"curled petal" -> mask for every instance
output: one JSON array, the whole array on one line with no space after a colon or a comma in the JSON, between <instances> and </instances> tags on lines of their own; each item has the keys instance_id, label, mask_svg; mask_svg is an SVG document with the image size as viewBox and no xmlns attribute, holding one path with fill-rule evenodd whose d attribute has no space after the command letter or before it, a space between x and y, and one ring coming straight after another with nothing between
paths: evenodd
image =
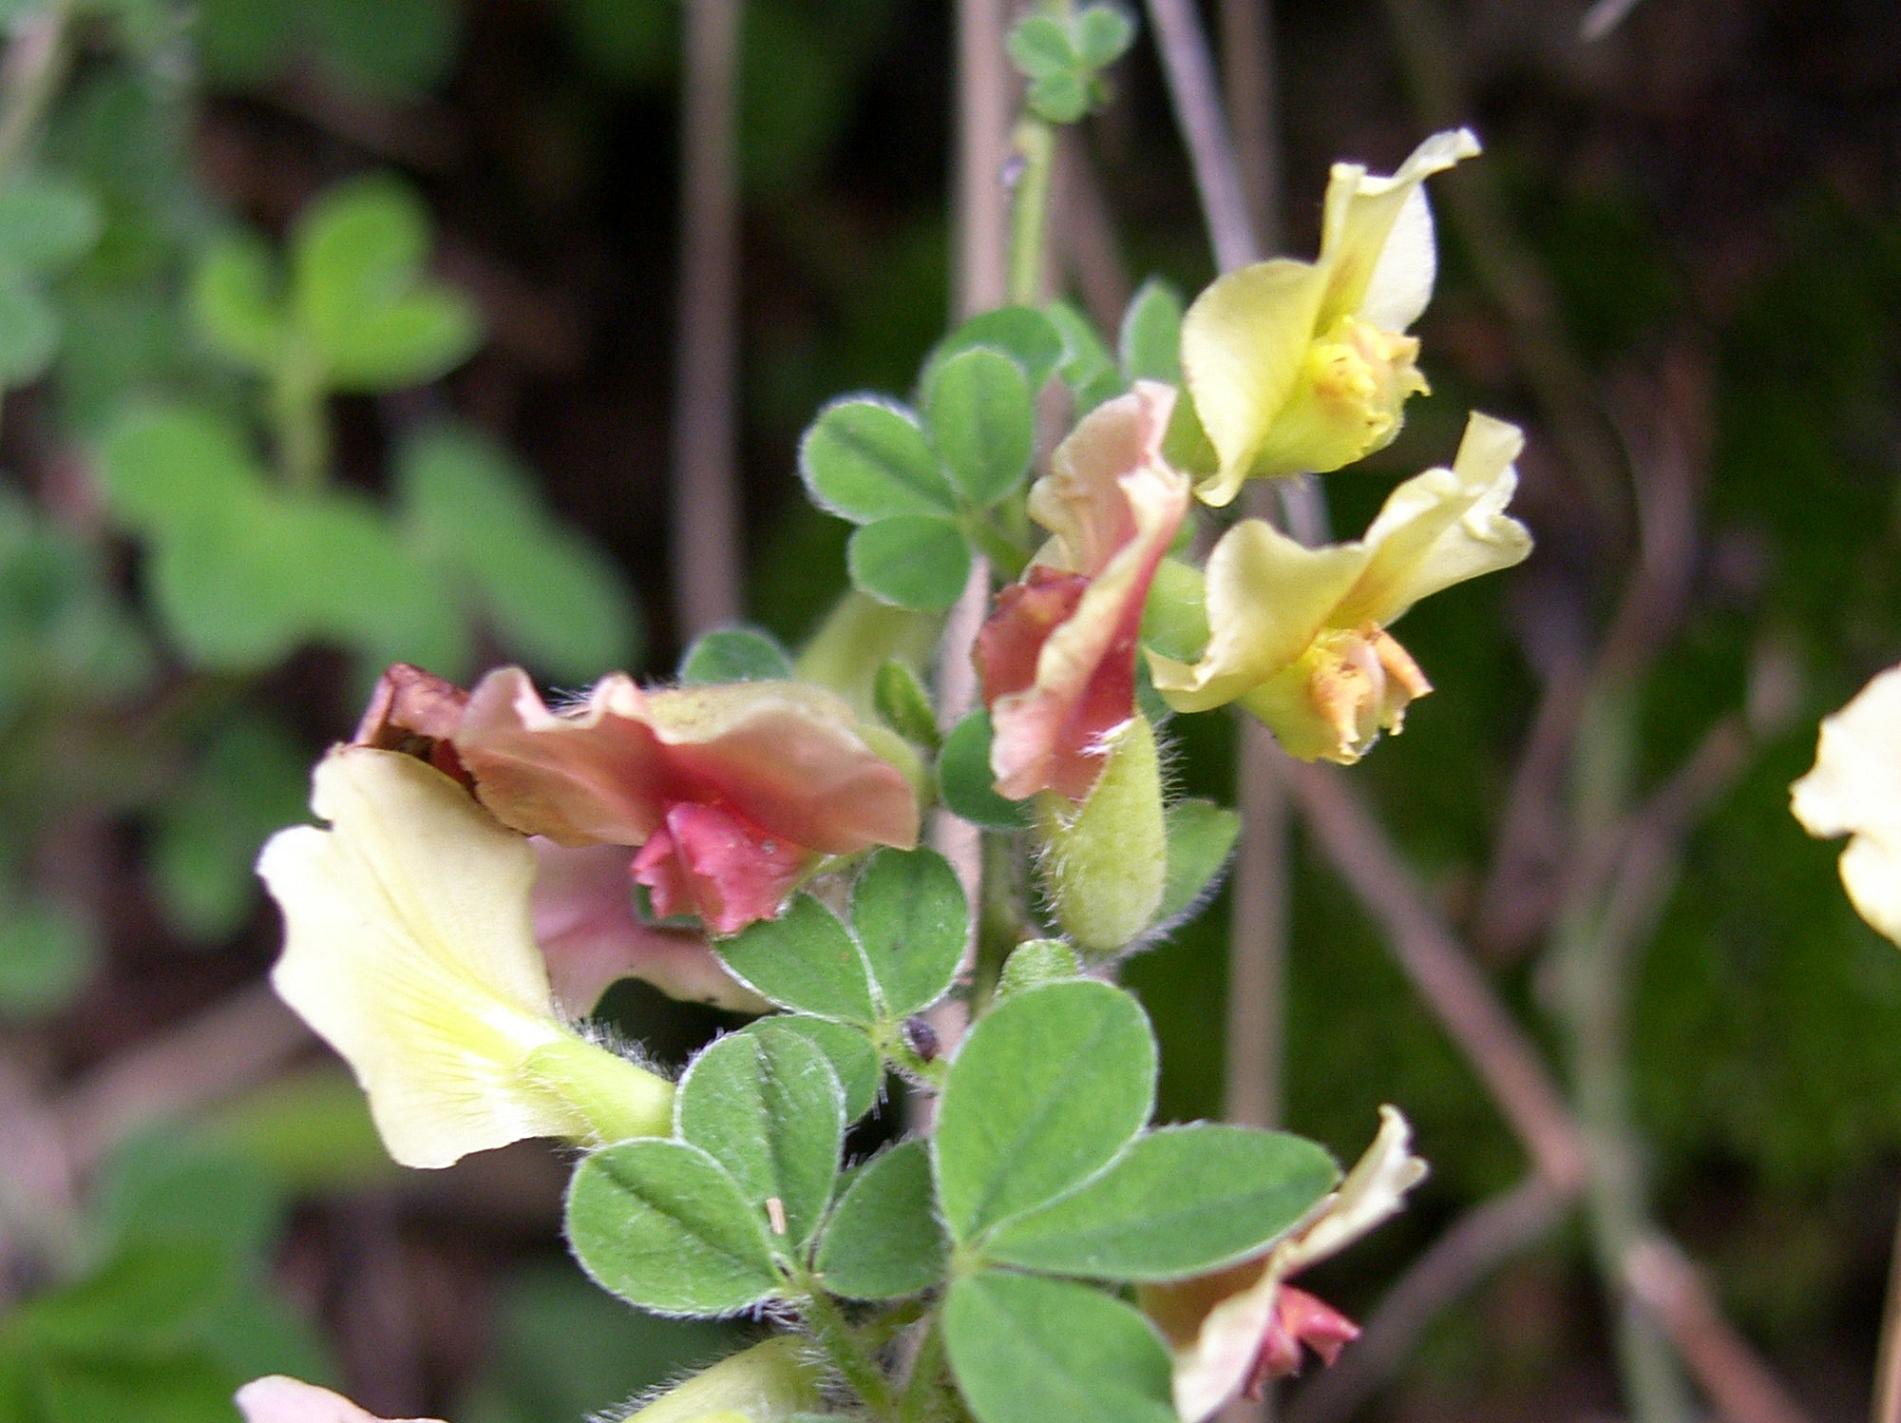
<instances>
[{"instance_id":1,"label":"curled petal","mask_svg":"<svg viewBox=\"0 0 1901 1423\"><path fill-rule=\"evenodd\" d=\"M1173 485L1161 450L1177 398L1171 386L1139 380L1128 394L1106 402L1087 415L1052 453L1050 471L1034 483L1027 502L1031 517L1056 536L1060 567L1092 578L1102 573L1122 550L1144 535L1142 502L1166 501L1166 488ZM1145 474L1144 484L1165 486L1163 494L1129 487L1129 481Z\"/></svg>"},{"instance_id":2,"label":"curled petal","mask_svg":"<svg viewBox=\"0 0 1901 1423\"><path fill-rule=\"evenodd\" d=\"M1421 186L1427 178L1481 152L1477 138L1467 129L1440 132L1423 141L1390 178L1370 174L1362 164L1335 163L1324 202L1320 264L1328 273L1328 287L1320 318L1323 327L1341 316L1357 315L1383 329L1402 332L1414 322L1429 300L1436 264L1431 223Z\"/></svg>"},{"instance_id":3,"label":"curled petal","mask_svg":"<svg viewBox=\"0 0 1901 1423\"><path fill-rule=\"evenodd\" d=\"M1291 1275L1331 1256L1370 1232L1402 1209L1405 1195L1423 1180L1429 1170L1424 1160L1411 1153L1411 1126L1396 1108L1384 1104L1380 1109L1380 1126L1375 1139L1316 1217L1282 1246L1284 1273Z\"/></svg>"},{"instance_id":4,"label":"curled petal","mask_svg":"<svg viewBox=\"0 0 1901 1423\"><path fill-rule=\"evenodd\" d=\"M520 668L491 672L474 690L457 739L457 748L477 780L481 799L506 825L571 846L594 843L641 844L660 827L670 806L682 803L725 805L775 839L823 853L852 853L880 844L908 847L917 841L918 812L915 792L899 771L873 753L857 733L850 707L829 692L799 683L763 682L644 692L623 674L604 678L578 707L563 712L550 711Z\"/></svg>"},{"instance_id":5,"label":"curled petal","mask_svg":"<svg viewBox=\"0 0 1901 1423\"><path fill-rule=\"evenodd\" d=\"M1161 461L1158 447L1172 407L1173 391L1147 382L1094 410L1063 445L1031 497L1036 514L1056 533L1057 572L1041 566L1016 590L1008 590L979 639L977 655L994 726L992 766L1000 793L1015 800L1052 789L1074 801L1085 798L1101 772L1112 735L1134 712L1134 660L1149 586L1187 511L1187 478Z\"/></svg>"},{"instance_id":6,"label":"curled petal","mask_svg":"<svg viewBox=\"0 0 1901 1423\"><path fill-rule=\"evenodd\" d=\"M1505 512L1517 485L1515 461L1524 444L1522 432L1512 424L1476 412L1471 415L1452 468L1429 469L1395 488L1361 542L1370 552L1365 570L1329 620L1336 626L1390 625L1422 598L1460 582L1518 564L1528 556L1533 542L1525 526Z\"/></svg>"},{"instance_id":7,"label":"curled petal","mask_svg":"<svg viewBox=\"0 0 1901 1423\"><path fill-rule=\"evenodd\" d=\"M467 780L451 742L459 727L470 694L464 689L408 663L391 664L379 678L351 741L355 745L404 752L429 762L447 775Z\"/></svg>"},{"instance_id":8,"label":"curled petal","mask_svg":"<svg viewBox=\"0 0 1901 1423\"><path fill-rule=\"evenodd\" d=\"M1876 675L1843 709L1822 721L1814 767L1792 786L1792 810L1809 833L1823 837L1852 836L1838 863L1842 881L1858 913L1882 934L1901 945L1901 666Z\"/></svg>"},{"instance_id":9,"label":"curled petal","mask_svg":"<svg viewBox=\"0 0 1901 1423\"><path fill-rule=\"evenodd\" d=\"M707 1003L738 1012L765 1012L767 1003L731 978L702 933L645 924L633 911L630 854L624 846L561 847L543 838L531 840L539 865L532 900L535 935L542 948L555 997L565 1013L575 1018L590 1014L607 988L624 978L641 978L677 1000Z\"/></svg>"},{"instance_id":10,"label":"curled petal","mask_svg":"<svg viewBox=\"0 0 1901 1423\"><path fill-rule=\"evenodd\" d=\"M283 1376L270 1376L250 1382L237 1392L235 1402L246 1423L441 1423L438 1419L386 1420L372 1414L334 1392Z\"/></svg>"}]
</instances>

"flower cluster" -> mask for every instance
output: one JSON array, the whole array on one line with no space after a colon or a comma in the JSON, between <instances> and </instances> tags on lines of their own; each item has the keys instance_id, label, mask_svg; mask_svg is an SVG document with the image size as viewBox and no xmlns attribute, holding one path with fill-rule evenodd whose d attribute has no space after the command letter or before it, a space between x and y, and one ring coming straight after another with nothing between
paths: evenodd
<instances>
[{"instance_id":1,"label":"flower cluster","mask_svg":"<svg viewBox=\"0 0 1901 1423\"><path fill-rule=\"evenodd\" d=\"M1165 795L1168 716L1239 706L1299 759L1354 763L1432 687L1390 627L1423 597L1526 558L1531 538L1509 513L1522 437L1509 423L1473 413L1453 461L1400 482L1360 538L1309 548L1260 517L1233 521L1203 542L1191 511L1231 503L1246 479L1334 471L1392 442L1422 379L1415 336L1437 265L1423 181L1478 151L1464 130L1430 138L1389 178L1335 166L1315 262L1278 259L1219 277L1180 318L1178 382L1123 376L1096 390L1033 484L1035 360L968 341L926 365L926 419L875 398L830 406L803 450L815 496L855 520L853 580L906 609L942 609L956 595L974 542L1021 576L999 589L971 649L984 706L941 734L932 698L907 665L879 665L875 692L793 679L785 652L749 633L744 671L652 687L619 672L552 704L520 667L501 667L465 689L403 664L386 671L354 736L316 767L310 825L278 833L258 865L287 925L276 990L352 1067L392 1157L428 1168L529 1136L588 1146L568 1202L569 1240L594 1278L638 1306L707 1317L779 1305L804 1324L867 1403L891 1385L831 1300L924 1299L922 1328L980 1423L1032 1416L992 1357L1047 1323L1129 1351L1105 1415L1173 1411L1192 1423L1315 1355L1330 1364L1357 1326L1289 1280L1396 1212L1425 1169L1396 1110L1346 1178L1323 1149L1290 1136L1208 1125L1153 1130L1153 1031L1135 998L1093 978L1187 912L1216 881L1236 832L1232 813ZM828 1374L782 1337L735 1354L632 1416L762 1423L823 1408ZM625 977L765 1020L704 1048L676 1083L586 1026L606 986ZM1001 885L1036 864L1045 895L975 915L952 865L917 842L930 795L988 829ZM892 1070L941 1095L938 1131L841 1176L845 1134ZM267 1378L239 1398L250 1423L376 1423L336 1394ZM1815 826L1865 830L1849 854L1888 875L1884 832L1855 817L1853 786L1819 769L1797 796ZM807 675L872 657L862 620L838 622ZM974 1021L961 1045L939 1041L926 1014L958 992ZM1896 899L1858 869L1849 882L1874 918ZM1139 1289L1143 1312L1078 1280ZM1161 1189L1193 1208L1155 1212Z\"/></svg>"}]
</instances>

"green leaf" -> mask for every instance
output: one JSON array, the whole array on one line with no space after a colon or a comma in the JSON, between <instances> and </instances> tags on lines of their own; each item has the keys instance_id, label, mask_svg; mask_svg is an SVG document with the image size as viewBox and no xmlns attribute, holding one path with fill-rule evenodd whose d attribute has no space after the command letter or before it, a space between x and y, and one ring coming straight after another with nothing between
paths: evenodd
<instances>
[{"instance_id":1,"label":"green leaf","mask_svg":"<svg viewBox=\"0 0 1901 1423\"><path fill-rule=\"evenodd\" d=\"M1032 79L1070 71L1078 63L1068 28L1058 18L1042 15L1033 15L1024 19L1011 29L1006 40L1006 48L1012 61L1021 73Z\"/></svg>"},{"instance_id":2,"label":"green leaf","mask_svg":"<svg viewBox=\"0 0 1901 1423\"><path fill-rule=\"evenodd\" d=\"M69 1005L87 987L99 964L99 948L92 926L72 911L54 903L38 899L0 904L0 1020L17 1022L53 1013Z\"/></svg>"},{"instance_id":3,"label":"green leaf","mask_svg":"<svg viewBox=\"0 0 1901 1423\"><path fill-rule=\"evenodd\" d=\"M854 885L851 900L851 922L887 1016L901 1019L925 1009L949 991L964 953L969 931L969 911L962 885L946 858L931 849L906 850L882 849L871 856Z\"/></svg>"},{"instance_id":4,"label":"green leaf","mask_svg":"<svg viewBox=\"0 0 1901 1423\"><path fill-rule=\"evenodd\" d=\"M1176 1423L1169 1356L1151 1326L1135 1308L1082 1285L984 1271L955 1281L948 1294L942 1322L950 1362L960 1390L980 1423L1051 1423L1056 1420L1112 1420L1116 1423Z\"/></svg>"},{"instance_id":5,"label":"green leaf","mask_svg":"<svg viewBox=\"0 0 1901 1423\"><path fill-rule=\"evenodd\" d=\"M1025 803L1009 801L996 793L990 760L993 731L988 712L981 707L970 713L945 737L937 768L941 800L958 816L985 829L1006 832L1024 828L1029 823Z\"/></svg>"},{"instance_id":6,"label":"green leaf","mask_svg":"<svg viewBox=\"0 0 1901 1423\"><path fill-rule=\"evenodd\" d=\"M30 1301L9 1319L8 1328L28 1340L31 1347L64 1352L162 1352L186 1345L229 1292L233 1283L229 1253L201 1239L144 1243L116 1252L92 1273L65 1288Z\"/></svg>"},{"instance_id":7,"label":"green leaf","mask_svg":"<svg viewBox=\"0 0 1901 1423\"><path fill-rule=\"evenodd\" d=\"M972 1028L952 1065L941 1097L938 1127L932 1139L939 1198L953 1238L968 1242L993 1225L1040 1206L1083 1181L1114 1158L1145 1123L1153 1107L1156 1049L1148 1019L1132 996L1098 980L1075 980L1026 989L1001 1002Z\"/></svg>"},{"instance_id":8,"label":"green leaf","mask_svg":"<svg viewBox=\"0 0 1901 1423\"><path fill-rule=\"evenodd\" d=\"M831 910L811 896L801 894L781 918L754 923L734 937L715 940L715 946L731 972L767 999L796 1010L855 1023L871 1023L876 1017L868 968L856 942Z\"/></svg>"},{"instance_id":9,"label":"green leaf","mask_svg":"<svg viewBox=\"0 0 1901 1423\"><path fill-rule=\"evenodd\" d=\"M1073 70L1043 75L1031 80L1026 93L1026 103L1038 116L1052 123L1067 124L1076 122L1088 114L1094 101L1094 93L1089 81Z\"/></svg>"},{"instance_id":10,"label":"green leaf","mask_svg":"<svg viewBox=\"0 0 1901 1423\"><path fill-rule=\"evenodd\" d=\"M1073 947L1060 939L1036 939L1019 943L1006 959L995 989L997 998L1001 999L1043 983L1077 978L1082 972L1081 962Z\"/></svg>"},{"instance_id":11,"label":"green leaf","mask_svg":"<svg viewBox=\"0 0 1901 1423\"><path fill-rule=\"evenodd\" d=\"M566 1236L585 1271L605 1289L638 1306L664 1314L710 1316L730 1314L772 1298L782 1285L765 1222L726 1170L702 1149L682 1142L639 1137L592 1153L576 1170L565 1207Z\"/></svg>"},{"instance_id":12,"label":"green leaf","mask_svg":"<svg viewBox=\"0 0 1901 1423\"><path fill-rule=\"evenodd\" d=\"M100 1175L93 1212L95 1228L121 1248L199 1242L224 1253L233 1272L248 1271L264 1259L283 1221L285 1202L268 1172L252 1157L208 1133L169 1125L149 1128L114 1148Z\"/></svg>"},{"instance_id":13,"label":"green leaf","mask_svg":"<svg viewBox=\"0 0 1901 1423\"><path fill-rule=\"evenodd\" d=\"M852 534L847 547L847 567L854 587L883 602L914 611L932 611L947 608L957 601L970 577L971 556L968 544L955 524L933 516L899 515L862 526Z\"/></svg>"},{"instance_id":14,"label":"green leaf","mask_svg":"<svg viewBox=\"0 0 1901 1423\"><path fill-rule=\"evenodd\" d=\"M1153 277L1142 285L1124 313L1118 340L1122 370L1130 380L1149 379L1173 385L1181 384L1180 335L1184 309L1181 297L1171 285Z\"/></svg>"},{"instance_id":15,"label":"green leaf","mask_svg":"<svg viewBox=\"0 0 1901 1423\"><path fill-rule=\"evenodd\" d=\"M264 490L263 477L236 426L203 410L181 406L148 406L133 408L110 428L102 444L98 471L109 510L124 527L146 536L166 535L220 520L222 511L249 502Z\"/></svg>"},{"instance_id":16,"label":"green leaf","mask_svg":"<svg viewBox=\"0 0 1901 1423\"><path fill-rule=\"evenodd\" d=\"M186 784L161 803L149 865L169 919L183 934L204 941L223 939L240 929L261 895L253 867L259 848L272 830L300 819L307 795L308 759L303 747L272 722L251 711L222 728L201 755Z\"/></svg>"},{"instance_id":17,"label":"green leaf","mask_svg":"<svg viewBox=\"0 0 1901 1423\"><path fill-rule=\"evenodd\" d=\"M855 1122L873 1107L883 1082L884 1066L881 1058L860 1028L832 1020L793 1012L759 1019L739 1031L739 1036L784 1033L800 1036L819 1048L828 1058L841 1085L847 1122Z\"/></svg>"},{"instance_id":18,"label":"green leaf","mask_svg":"<svg viewBox=\"0 0 1901 1423\"><path fill-rule=\"evenodd\" d=\"M397 458L396 479L408 539L466 591L466 596L495 627L503 642L553 679L586 680L604 668L631 662L640 637L632 595L622 574L594 544L550 516L531 477L504 448L464 426L443 423L408 438Z\"/></svg>"},{"instance_id":19,"label":"green leaf","mask_svg":"<svg viewBox=\"0 0 1901 1423\"><path fill-rule=\"evenodd\" d=\"M450 0L307 0L299 8L318 57L347 84L375 98L412 97L435 87L445 78L456 54L460 11Z\"/></svg>"},{"instance_id":20,"label":"green leaf","mask_svg":"<svg viewBox=\"0 0 1901 1423\"><path fill-rule=\"evenodd\" d=\"M290 335L281 273L270 247L252 234L240 233L218 240L207 249L194 274L190 295L191 314L198 329L218 352L241 365L259 371L273 371L284 361Z\"/></svg>"},{"instance_id":21,"label":"green leaf","mask_svg":"<svg viewBox=\"0 0 1901 1423\"><path fill-rule=\"evenodd\" d=\"M292 302L298 325L329 389L374 392L430 381L463 362L479 342L479 324L473 308L458 292L423 276L429 245L427 210L408 188L388 178L372 177L347 183L322 195L298 220L292 251Z\"/></svg>"},{"instance_id":22,"label":"green leaf","mask_svg":"<svg viewBox=\"0 0 1901 1423\"><path fill-rule=\"evenodd\" d=\"M87 1357L49 1356L33 1360L34 1392L40 1406L31 1423L96 1423L100 1420L138 1419L140 1423L197 1423L230 1415L230 1396L239 1377L199 1352L152 1358L106 1354Z\"/></svg>"},{"instance_id":23,"label":"green leaf","mask_svg":"<svg viewBox=\"0 0 1901 1423\"><path fill-rule=\"evenodd\" d=\"M908 1141L893 1147L865 1164L852 1179L831 1216L817 1249L816 1266L827 1290L843 1297L866 1300L894 1299L928 1289L943 1278L948 1259L948 1243L935 1215L928 1149L923 1141Z\"/></svg>"},{"instance_id":24,"label":"green leaf","mask_svg":"<svg viewBox=\"0 0 1901 1423\"><path fill-rule=\"evenodd\" d=\"M1074 48L1080 63L1087 68L1100 70L1116 62L1129 49L1135 38L1135 24L1126 12L1113 5L1092 4L1081 11L1072 22L1071 29Z\"/></svg>"},{"instance_id":25,"label":"green leaf","mask_svg":"<svg viewBox=\"0 0 1901 1423\"><path fill-rule=\"evenodd\" d=\"M1221 1268L1257 1253L1294 1226L1337 1183L1339 1172L1325 1150L1297 1136L1228 1125L1199 1124L1158 1130L1139 1139L1107 1169L1063 1198L1000 1225L983 1243L985 1259L1049 1273L1121 1282L1176 1279Z\"/></svg>"},{"instance_id":26,"label":"green leaf","mask_svg":"<svg viewBox=\"0 0 1901 1423\"><path fill-rule=\"evenodd\" d=\"M914 417L902 407L873 397L854 397L837 401L822 410L802 438L799 454L800 471L813 503L840 517L860 524L902 515L953 513L957 501Z\"/></svg>"},{"instance_id":27,"label":"green leaf","mask_svg":"<svg viewBox=\"0 0 1901 1423\"><path fill-rule=\"evenodd\" d=\"M1062 336L1063 352L1060 374L1075 396L1079 415L1124 391L1126 386L1115 358L1089 318L1069 302L1058 300L1049 304L1047 311L1050 321Z\"/></svg>"},{"instance_id":28,"label":"green leaf","mask_svg":"<svg viewBox=\"0 0 1901 1423\"><path fill-rule=\"evenodd\" d=\"M1234 812L1204 799L1190 799L1177 802L1166 810L1167 859L1163 895L1154 922L1159 925L1169 925L1194 908L1215 887L1228 862L1240 830L1240 817Z\"/></svg>"},{"instance_id":29,"label":"green leaf","mask_svg":"<svg viewBox=\"0 0 1901 1423\"><path fill-rule=\"evenodd\" d=\"M935 709L916 674L907 663L892 658L879 666L874 678L873 690L874 706L879 716L896 732L907 739L931 749L937 748L939 740Z\"/></svg>"},{"instance_id":30,"label":"green leaf","mask_svg":"<svg viewBox=\"0 0 1901 1423\"><path fill-rule=\"evenodd\" d=\"M677 1134L721 1164L767 1220L778 1248L796 1252L810 1239L831 1197L846 1125L843 1089L827 1055L810 1040L794 1032L735 1034L715 1041L696 1057L681 1080L676 1101ZM778 1201L778 1217L767 1202Z\"/></svg>"},{"instance_id":31,"label":"green leaf","mask_svg":"<svg viewBox=\"0 0 1901 1423\"><path fill-rule=\"evenodd\" d=\"M60 341L60 322L44 295L15 272L0 269L0 386L15 387L26 385L43 373L56 352Z\"/></svg>"},{"instance_id":32,"label":"green leaf","mask_svg":"<svg viewBox=\"0 0 1901 1423\"><path fill-rule=\"evenodd\" d=\"M927 387L937 367L960 352L978 347L1002 351L1020 366L1032 395L1039 392L1063 359L1064 341L1045 314L1032 306L1007 306L984 312L970 318L936 345L927 361L920 384Z\"/></svg>"},{"instance_id":33,"label":"green leaf","mask_svg":"<svg viewBox=\"0 0 1901 1423\"><path fill-rule=\"evenodd\" d=\"M1030 389L1016 361L998 351L977 347L958 352L936 365L927 381L924 397L924 413L933 446L962 495L978 507L987 507L1014 490L1028 472L1034 449L1034 412Z\"/></svg>"},{"instance_id":34,"label":"green leaf","mask_svg":"<svg viewBox=\"0 0 1901 1423\"><path fill-rule=\"evenodd\" d=\"M21 273L54 274L70 266L94 246L102 232L103 220L98 201L88 189L70 179L48 174L21 174L0 187L0 265Z\"/></svg>"},{"instance_id":35,"label":"green leaf","mask_svg":"<svg viewBox=\"0 0 1901 1423\"><path fill-rule=\"evenodd\" d=\"M697 638L680 662L678 673L680 680L687 685L779 680L791 678L793 673L791 662L784 649L770 635L748 628L728 628L711 631Z\"/></svg>"}]
</instances>

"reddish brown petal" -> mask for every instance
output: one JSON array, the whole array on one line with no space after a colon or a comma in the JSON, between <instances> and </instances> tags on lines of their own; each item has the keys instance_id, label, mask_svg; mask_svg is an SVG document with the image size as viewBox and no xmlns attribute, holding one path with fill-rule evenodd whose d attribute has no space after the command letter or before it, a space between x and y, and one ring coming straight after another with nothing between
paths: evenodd
<instances>
[{"instance_id":1,"label":"reddish brown petal","mask_svg":"<svg viewBox=\"0 0 1901 1423\"><path fill-rule=\"evenodd\" d=\"M1052 562L1058 571L1035 568L1016 593L1006 592L992 621L992 649L978 648L994 729L992 768L1000 793L1015 800L1049 789L1078 802L1086 797L1102 770L1107 739L1134 713L1134 665L1143 609L1154 574L1185 517L1189 495L1187 477L1159 460L1158 445L1173 397L1166 388L1143 384L1134 392L1097 408L1065 443L1032 494L1031 511L1057 534Z\"/></svg>"},{"instance_id":2,"label":"reddish brown petal","mask_svg":"<svg viewBox=\"0 0 1901 1423\"><path fill-rule=\"evenodd\" d=\"M469 697L469 692L412 664L391 664L378 680L350 743L414 755L466 784L469 779L450 741L459 729Z\"/></svg>"},{"instance_id":3,"label":"reddish brown petal","mask_svg":"<svg viewBox=\"0 0 1901 1423\"><path fill-rule=\"evenodd\" d=\"M999 698L1028 689L1035 681L1038 655L1053 630L1072 615L1089 583L1086 577L1037 564L1028 571L1024 581L1001 590L995 608L979 632L974 648L985 704L994 704Z\"/></svg>"},{"instance_id":4,"label":"reddish brown petal","mask_svg":"<svg viewBox=\"0 0 1901 1423\"><path fill-rule=\"evenodd\" d=\"M857 734L855 718L846 703L820 689L784 682L684 688L647 694L619 673L602 680L579 706L559 713L549 710L522 671L508 667L486 676L473 693L456 745L476 777L482 801L506 824L572 846L593 843L642 844L674 805L722 805L777 840L828 853L851 853L877 844L914 845L919 825L915 791L899 771L871 751Z\"/></svg>"}]
</instances>

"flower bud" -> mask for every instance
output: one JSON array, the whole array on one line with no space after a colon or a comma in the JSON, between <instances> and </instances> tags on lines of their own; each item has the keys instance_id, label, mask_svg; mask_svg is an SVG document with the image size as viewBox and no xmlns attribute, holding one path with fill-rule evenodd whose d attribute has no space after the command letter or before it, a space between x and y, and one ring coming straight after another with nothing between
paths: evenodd
<instances>
[{"instance_id":1,"label":"flower bud","mask_svg":"<svg viewBox=\"0 0 1901 1423\"><path fill-rule=\"evenodd\" d=\"M819 1371L806 1359L801 1339L789 1335L776 1337L734 1355L688 1378L627 1417L627 1423L725 1423L728 1419L754 1423L772 1423L820 1407Z\"/></svg>"},{"instance_id":2,"label":"flower bud","mask_svg":"<svg viewBox=\"0 0 1901 1423\"><path fill-rule=\"evenodd\" d=\"M1057 793L1044 793L1036 799L1037 822L1044 842L1043 878L1060 926L1086 954L1102 957L1117 953L1148 929L1160 905L1165 882L1167 850L1159 760L1154 733L1146 718L1139 713L1109 735L1104 769L1087 798L1079 806Z\"/></svg>"}]
</instances>

